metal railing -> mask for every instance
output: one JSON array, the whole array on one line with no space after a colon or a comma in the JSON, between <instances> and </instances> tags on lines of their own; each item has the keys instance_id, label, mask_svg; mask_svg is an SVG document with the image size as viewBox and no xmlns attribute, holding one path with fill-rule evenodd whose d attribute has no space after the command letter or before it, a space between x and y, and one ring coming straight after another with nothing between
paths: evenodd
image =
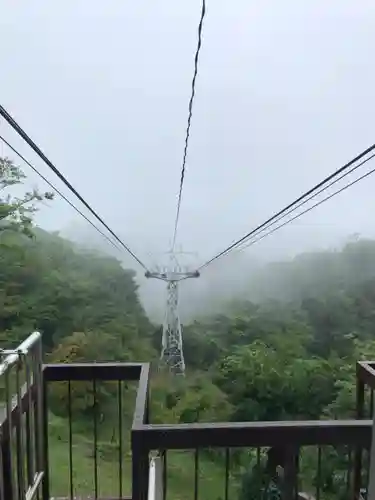
<instances>
[{"instance_id":1,"label":"metal railing","mask_svg":"<svg viewBox=\"0 0 375 500\"><path fill-rule=\"evenodd\" d=\"M368 361L364 362L357 362L356 369L356 417L359 419L370 418L373 422L372 436L374 436L375 431L374 427L375 421L373 418L374 412L375 371L375 362ZM361 472L364 463L367 469L368 483L363 490L363 496L372 500L375 499L375 447L372 447L370 451L358 446L356 449L356 459L355 482L357 489L361 484Z\"/></svg>"},{"instance_id":2,"label":"metal railing","mask_svg":"<svg viewBox=\"0 0 375 500\"><path fill-rule=\"evenodd\" d=\"M99 499L116 500L129 498L140 489L140 481L148 480L148 467L140 456L140 463L145 464L140 477L131 457L131 428L148 424L149 364L131 363L96 363L42 364L42 346L40 333L34 333L15 350L0 350L0 500L65 499ZM109 454L110 458L107 468L111 471L109 484L106 492L100 480L100 470ZM92 482L84 491L79 491L79 482L87 484L87 477L80 477L80 464L85 459L91 470L84 469L83 475L91 476ZM105 426L106 411L102 408L103 401L108 401L113 415L114 408L117 421ZM128 396L135 393L134 404L129 413ZM76 428L88 421L92 423L89 436L88 429ZM76 408L80 396L84 395L85 408ZM112 435L103 437L103 427L112 429ZM56 454L55 446L64 450L63 456ZM53 446L49 448L49 441L52 436L54 440ZM73 442L79 434L80 442ZM83 392L77 391L84 384ZM134 382L138 387L131 387ZM59 482L54 484L57 477Z\"/></svg>"},{"instance_id":3,"label":"metal railing","mask_svg":"<svg viewBox=\"0 0 375 500\"><path fill-rule=\"evenodd\" d=\"M371 442L371 420L349 421L256 422L210 424L148 425L138 429L138 441L145 455L157 451L164 457L165 470L163 474L165 482L162 486L163 498L171 498L168 484L171 471L166 463L176 459L176 452L184 453L184 464L187 469L190 461L191 498L214 498L208 492L209 482L202 474L201 462L205 461L207 470L207 457L211 457L213 463L216 463L216 475L222 481L221 488L216 488L217 496L226 500L233 497L240 498L241 488L246 475L259 470L266 455L271 450L279 454L277 465L282 468L283 474L281 483L282 497L288 499L303 498L303 492L318 499L322 499L329 489L328 482L333 480L340 484L340 494L342 498L359 498L360 488L355 491L353 478L354 468L354 451L357 446L368 448ZM333 464L337 467L327 479L325 468ZM147 495L146 489L139 492L138 500L143 500ZM240 468L238 463L241 450L243 454ZM262 498L260 489L254 498Z\"/></svg>"},{"instance_id":4,"label":"metal railing","mask_svg":"<svg viewBox=\"0 0 375 500\"><path fill-rule=\"evenodd\" d=\"M130 452L130 434L132 422L126 427L124 409L130 389L129 385L133 382L139 382L135 403L134 420L137 424L143 424L148 422L144 404L148 397L149 364L113 363L74 363L70 364L44 365L44 377L47 403L54 403L51 394L55 384L59 385L59 400L60 412L63 412L67 428L66 437L60 437L67 452L66 457L68 464L68 474L58 475L59 485L53 484L52 473L59 465L52 455L53 449L49 447L47 475L49 479L46 483L43 500L49 499L52 495L69 499L80 498L121 499L131 497L132 464L126 459ZM80 428L76 433L75 423L79 425L81 413L75 407L78 384L84 384L86 406L84 412L85 429ZM111 429L111 436L103 436L105 412L101 406L103 395L110 399L111 409L116 408L115 415L112 414ZM111 475L113 479L110 484L102 485L100 479L100 471L107 461L106 454L110 459ZM77 476L83 449L89 454L89 470L84 469L89 477L81 478ZM46 431L46 443L49 438L48 428L52 427L51 416ZM86 427L88 422L91 422L90 428ZM86 435L86 441L82 438L82 434ZM87 394L91 395L87 402ZM82 485L82 478L86 484ZM138 486L133 484L133 489Z\"/></svg>"},{"instance_id":5,"label":"metal railing","mask_svg":"<svg viewBox=\"0 0 375 500\"><path fill-rule=\"evenodd\" d=\"M133 500L144 500L150 497L149 485L154 483L147 480L144 464L153 453L157 452L162 458L162 486L157 489L158 494L163 491L163 499L172 498L168 482L173 478L168 463L176 459L172 455L178 453L183 455L182 461L186 470L190 461L191 498L213 498L212 494L208 493L212 486L202 475L201 464L209 456L217 466L217 474L222 480L221 489L216 489L215 497L227 500L240 497L244 473L258 469L267 452L277 450L283 474L282 483L282 497L286 499L305 498L314 498L319 499L332 495L332 480L340 484L340 498L356 499L367 497L370 469L368 460L362 461L358 460L358 449L368 457L372 439L372 420L364 412L355 420L338 420L275 422L253 422L165 425L134 425L132 432L133 467L138 468L136 475L144 480L137 480L141 487L133 493ZM248 464L247 472L242 470L242 478L239 473L244 464L243 456ZM307 466L303 467L303 462L309 462ZM327 477L327 465L330 469ZM301 484L303 479L307 484Z\"/></svg>"},{"instance_id":6,"label":"metal railing","mask_svg":"<svg viewBox=\"0 0 375 500\"><path fill-rule=\"evenodd\" d=\"M44 411L42 373L42 354L41 335L36 331L15 350L0 350L0 460L0 500L31 500L39 497L44 475L44 430L43 417Z\"/></svg>"},{"instance_id":7,"label":"metal railing","mask_svg":"<svg viewBox=\"0 0 375 500\"><path fill-rule=\"evenodd\" d=\"M247 474L254 483L254 472L259 471L264 460L273 455L275 470L280 473L281 496L287 500L314 498L318 500L338 498L338 491L333 496L330 481L336 481L340 486L340 498L357 499L367 496L370 469L368 457L372 439L372 413L365 412L365 387L370 386L370 406L374 403L371 394L375 388L375 372L372 364L359 364L357 368L357 419L341 421L256 422L166 425L152 425L149 419L149 364L114 363L42 364L40 335L35 333L15 351L3 351L0 367L0 381L3 399L0 417L0 500L30 500L34 498L49 500L54 496L68 499L87 498L120 500L131 496L133 500L163 500L176 497L198 500L261 499L262 491L259 487L254 495L242 496ZM107 490L101 479L101 469L106 466L106 454L110 454L111 492ZM135 393L134 414L126 415L129 404L129 396ZM78 477L84 460L90 465L82 473L85 477ZM59 454L50 446L52 438L63 454ZM113 436L102 436L107 428L113 428ZM87 482L86 489L79 490L83 479ZM131 383L137 384L137 388L131 391Z\"/></svg>"}]
</instances>

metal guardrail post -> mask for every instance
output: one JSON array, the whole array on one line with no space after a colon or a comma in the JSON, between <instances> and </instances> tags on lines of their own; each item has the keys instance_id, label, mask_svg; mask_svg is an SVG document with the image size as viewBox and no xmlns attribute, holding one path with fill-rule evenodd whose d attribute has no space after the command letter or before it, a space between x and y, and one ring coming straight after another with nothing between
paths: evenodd
<instances>
[{"instance_id":1,"label":"metal guardrail post","mask_svg":"<svg viewBox=\"0 0 375 500\"><path fill-rule=\"evenodd\" d=\"M138 433L133 431L132 436L132 500L147 500L148 490L149 459L148 451L142 444L142 436Z\"/></svg>"},{"instance_id":2,"label":"metal guardrail post","mask_svg":"<svg viewBox=\"0 0 375 500\"><path fill-rule=\"evenodd\" d=\"M132 459L132 500L147 500L149 480L149 448L142 430L142 426L149 423L149 372L150 368L148 364L143 364L141 369L135 407L131 437Z\"/></svg>"},{"instance_id":3,"label":"metal guardrail post","mask_svg":"<svg viewBox=\"0 0 375 500\"><path fill-rule=\"evenodd\" d=\"M284 476L284 483L283 500L295 500L298 496L298 480L299 458L299 451L298 447L291 446L286 448L285 453Z\"/></svg>"},{"instance_id":4,"label":"metal guardrail post","mask_svg":"<svg viewBox=\"0 0 375 500\"><path fill-rule=\"evenodd\" d=\"M48 451L48 390L47 383L43 375L42 384L43 382L42 403L42 422L43 430L42 428L43 436L43 464L44 474L42 488L42 496L43 500L50 500L50 489Z\"/></svg>"},{"instance_id":5,"label":"metal guardrail post","mask_svg":"<svg viewBox=\"0 0 375 500\"><path fill-rule=\"evenodd\" d=\"M369 481L367 495L367 499L365 500L375 500L375 418L373 418L372 433L372 441L370 450L369 477ZM373 414L374 416L374 411Z\"/></svg>"},{"instance_id":6,"label":"metal guardrail post","mask_svg":"<svg viewBox=\"0 0 375 500\"><path fill-rule=\"evenodd\" d=\"M163 472L162 467L163 469L162 458L158 455L151 458L149 468L148 498L148 500L163 500Z\"/></svg>"},{"instance_id":7,"label":"metal guardrail post","mask_svg":"<svg viewBox=\"0 0 375 500\"><path fill-rule=\"evenodd\" d=\"M13 494L12 484L10 480L12 474L11 451L10 442L3 434L3 438L0 448L1 457L0 462L1 467L0 476L1 483L0 488L0 496L1 500L13 500L14 497Z\"/></svg>"},{"instance_id":8,"label":"metal guardrail post","mask_svg":"<svg viewBox=\"0 0 375 500\"><path fill-rule=\"evenodd\" d=\"M40 409L41 401L40 394L42 363L41 359L42 353L41 336L39 332L34 332L16 349L8 350L0 349L1 362L0 367L0 376L4 381L5 402L0 415L0 436L1 470L0 477L2 484L0 488L0 494L7 500L31 500L37 498L44 475L44 461L39 458L38 448L40 451L42 440L41 420L36 417L41 414ZM15 430L16 448L12 447L12 437Z\"/></svg>"},{"instance_id":9,"label":"metal guardrail post","mask_svg":"<svg viewBox=\"0 0 375 500\"><path fill-rule=\"evenodd\" d=\"M353 499L358 499L360 494L362 478L361 479L363 447L358 446L355 448L354 465L353 490L352 495ZM360 378L360 368L357 363L356 384L356 419L364 419L364 404L365 386L364 382Z\"/></svg>"}]
</instances>

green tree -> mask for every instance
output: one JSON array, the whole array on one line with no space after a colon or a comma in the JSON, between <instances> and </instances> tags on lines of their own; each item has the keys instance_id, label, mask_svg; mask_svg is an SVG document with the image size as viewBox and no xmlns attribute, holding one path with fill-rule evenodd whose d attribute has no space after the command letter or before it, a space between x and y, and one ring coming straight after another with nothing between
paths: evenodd
<instances>
[{"instance_id":1,"label":"green tree","mask_svg":"<svg viewBox=\"0 0 375 500\"><path fill-rule=\"evenodd\" d=\"M28 236L32 236L32 217L37 209L36 203L45 200L53 200L53 193L49 192L40 193L38 190L24 192L19 198L14 193L23 183L26 177L22 170L9 159L0 157L0 234L7 232L20 232Z\"/></svg>"},{"instance_id":2,"label":"green tree","mask_svg":"<svg viewBox=\"0 0 375 500\"><path fill-rule=\"evenodd\" d=\"M229 396L229 400L234 409L232 420L283 420L291 418L318 418L323 410L335 395L335 386L336 366L328 361L320 359L309 359L305 352L305 358L296 358L294 352L302 352L301 346L292 347L290 342L286 343L284 352L281 342L277 348L260 341L256 341L251 344L235 349L234 353L223 360L216 381L220 388ZM300 342L297 337L296 343Z\"/></svg>"},{"instance_id":3,"label":"green tree","mask_svg":"<svg viewBox=\"0 0 375 500\"><path fill-rule=\"evenodd\" d=\"M69 386L67 382L60 382L52 384L50 392L50 407L55 413L63 416L67 416L69 403L73 413L84 415L90 415L95 408L102 419L106 412L113 406L111 403L116 397L117 383L113 382L97 382L95 388L92 381L77 381L70 384L70 396L69 393ZM71 335L64 338L62 342L54 350L48 357L49 363L62 363L107 362L120 361L121 355L117 345L116 339L112 336L103 332L76 332Z\"/></svg>"}]
</instances>

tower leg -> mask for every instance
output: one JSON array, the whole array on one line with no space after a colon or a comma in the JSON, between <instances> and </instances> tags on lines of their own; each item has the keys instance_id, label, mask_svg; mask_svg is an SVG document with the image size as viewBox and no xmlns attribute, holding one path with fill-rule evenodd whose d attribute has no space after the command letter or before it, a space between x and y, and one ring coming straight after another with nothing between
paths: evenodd
<instances>
[{"instance_id":1,"label":"tower leg","mask_svg":"<svg viewBox=\"0 0 375 500\"><path fill-rule=\"evenodd\" d=\"M184 374L185 370L185 365L183 353L182 330L178 312L178 285L177 281L169 281L167 288L167 301L165 319L163 327L162 345L161 360L161 364L167 366L170 372L174 374Z\"/></svg>"}]
</instances>

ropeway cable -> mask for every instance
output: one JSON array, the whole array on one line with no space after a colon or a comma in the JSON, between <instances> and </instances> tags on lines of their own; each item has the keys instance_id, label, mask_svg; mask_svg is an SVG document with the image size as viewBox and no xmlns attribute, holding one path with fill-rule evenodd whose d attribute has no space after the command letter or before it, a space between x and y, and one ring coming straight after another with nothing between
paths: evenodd
<instances>
[{"instance_id":1,"label":"ropeway cable","mask_svg":"<svg viewBox=\"0 0 375 500\"><path fill-rule=\"evenodd\" d=\"M173 252L176 242L178 225L180 213L182 194L185 176L186 163L189 141L192 115L195 92L196 79L198 74L198 66L199 58L202 42L202 33L203 23L206 11L206 5L205 0L202 0L201 16L198 28L198 42L195 56L191 95L189 103L189 107L188 120L185 139L185 144L184 148L179 190L176 214L172 244L172 250Z\"/></svg>"},{"instance_id":2,"label":"ropeway cable","mask_svg":"<svg viewBox=\"0 0 375 500\"><path fill-rule=\"evenodd\" d=\"M280 216L284 216L290 213L300 206L305 203L306 198L310 199L315 196L315 192L322 188L319 192L323 191L333 184L332 183L326 186L329 182L345 172L356 163L375 150L375 144L374 144L368 148L317 184L284 208L272 216L254 229L238 240L237 240L198 268L199 271L204 268L222 256L226 254L243 243L251 237L256 235L260 230L268 228L271 223L276 222L280 220ZM368 161L366 158L363 162L356 166L347 173L349 173ZM344 177L346 175L342 175L338 180ZM310 195L314 195L313 196L309 198Z\"/></svg>"},{"instance_id":3,"label":"ropeway cable","mask_svg":"<svg viewBox=\"0 0 375 500\"><path fill-rule=\"evenodd\" d=\"M251 241L243 247L238 248L238 250L243 250L253 245L267 236L270 235L283 227L309 212L315 208L322 204L351 187L357 183L375 173L375 168L370 171L356 179L347 185L338 190L311 206L306 209L292 218L277 226L263 235L256 239ZM371 158L375 158L375 155L372 155Z\"/></svg>"},{"instance_id":4,"label":"ropeway cable","mask_svg":"<svg viewBox=\"0 0 375 500\"><path fill-rule=\"evenodd\" d=\"M52 183L30 162L15 148L0 134L0 140L22 160L26 164L52 189L77 213L82 217L102 236L115 248L119 251L121 250L113 240L112 240L102 231L81 211Z\"/></svg>"},{"instance_id":5,"label":"ropeway cable","mask_svg":"<svg viewBox=\"0 0 375 500\"><path fill-rule=\"evenodd\" d=\"M6 110L3 106L0 105L0 114L8 123L24 140L46 164L59 178L80 201L108 231L120 245L124 249L147 271L149 270L145 265L116 234L80 194L57 168L47 157L35 143L26 133Z\"/></svg>"}]
</instances>

